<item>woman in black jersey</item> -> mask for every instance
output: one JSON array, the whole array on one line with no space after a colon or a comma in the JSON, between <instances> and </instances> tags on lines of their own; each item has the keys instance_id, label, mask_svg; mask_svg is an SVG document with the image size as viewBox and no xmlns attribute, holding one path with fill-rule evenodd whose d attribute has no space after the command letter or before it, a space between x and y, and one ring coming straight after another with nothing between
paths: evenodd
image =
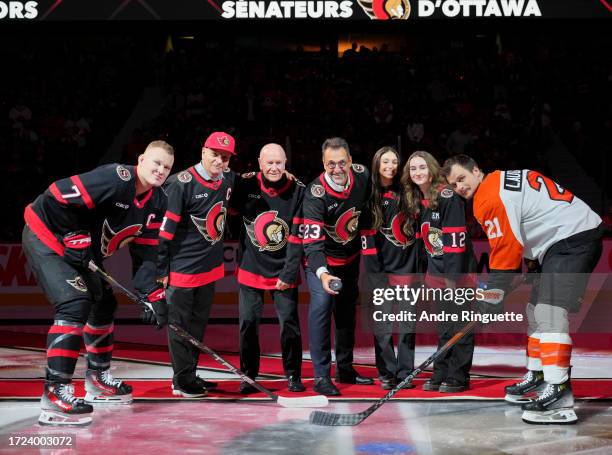
<instances>
[{"instance_id":1,"label":"woman in black jersey","mask_svg":"<svg viewBox=\"0 0 612 455\"><path fill-rule=\"evenodd\" d=\"M402 285L411 285L412 276L416 271L416 256L414 229L412 218L407 218L402 208L402 194L400 182L400 156L393 147L383 147L374 154L372 165L372 193L363 215L362 242L362 252L367 273L373 279L374 287ZM383 317L397 310L411 310L415 308L404 302L394 308L394 302L386 301L381 305L373 306L372 314L374 334L376 364L382 389L391 389L414 370L414 357L415 341L414 324L407 321L399 324L399 335L396 355L393 342L393 323ZM410 382L405 388L414 388Z\"/></svg>"}]
</instances>

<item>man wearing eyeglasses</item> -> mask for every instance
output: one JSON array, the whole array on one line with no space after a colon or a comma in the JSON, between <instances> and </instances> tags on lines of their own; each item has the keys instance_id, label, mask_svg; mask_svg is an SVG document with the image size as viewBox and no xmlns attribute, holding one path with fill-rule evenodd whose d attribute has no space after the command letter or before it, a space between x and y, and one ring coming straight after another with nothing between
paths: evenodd
<instances>
[{"instance_id":1,"label":"man wearing eyeglasses","mask_svg":"<svg viewBox=\"0 0 612 455\"><path fill-rule=\"evenodd\" d=\"M324 395L337 396L341 393L331 380L331 344L330 340L331 320L333 314L335 327L336 381L342 383L372 385L373 379L360 376L353 367L353 351L355 336L355 318L358 289L359 260L361 247L358 232L358 219L369 193L369 171L361 164L352 164L348 143L343 138L336 137L325 140L322 147L324 172L307 186L303 204L303 221L299 229L307 261L306 275L311 297L309 309L309 330L310 350L315 374L314 391ZM330 282L341 279L342 289L336 292L330 288Z\"/></svg>"}]
</instances>

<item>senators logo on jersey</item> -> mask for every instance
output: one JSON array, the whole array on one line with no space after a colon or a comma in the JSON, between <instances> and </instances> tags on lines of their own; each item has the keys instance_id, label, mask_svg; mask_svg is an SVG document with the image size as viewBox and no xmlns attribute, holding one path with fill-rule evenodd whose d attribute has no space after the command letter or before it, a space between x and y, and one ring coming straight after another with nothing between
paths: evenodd
<instances>
[{"instance_id":1,"label":"senators logo on jersey","mask_svg":"<svg viewBox=\"0 0 612 455\"><path fill-rule=\"evenodd\" d=\"M247 234L253 244L261 251L276 251L282 248L286 245L289 231L289 227L285 221L277 217L278 211L271 210L262 213L256 217L254 221L243 218Z\"/></svg>"},{"instance_id":2,"label":"senators logo on jersey","mask_svg":"<svg viewBox=\"0 0 612 455\"><path fill-rule=\"evenodd\" d=\"M221 201L215 204L209 211L205 218L199 218L191 215L191 218L201 235L208 241L214 244L223 238L227 209L223 206L223 202Z\"/></svg>"},{"instance_id":3,"label":"senators logo on jersey","mask_svg":"<svg viewBox=\"0 0 612 455\"><path fill-rule=\"evenodd\" d=\"M404 249L411 245L415 242L415 237L413 232L407 228L405 223L406 217L404 213L399 213L391 219L390 227L381 227L380 231L390 243L396 246Z\"/></svg>"},{"instance_id":4,"label":"senators logo on jersey","mask_svg":"<svg viewBox=\"0 0 612 455\"><path fill-rule=\"evenodd\" d=\"M360 211L356 211L354 207L352 207L341 215L337 220L334 226L325 225L324 228L330 237L336 242L342 244L346 244L355 238L358 232L358 220L361 213Z\"/></svg>"},{"instance_id":5,"label":"senators logo on jersey","mask_svg":"<svg viewBox=\"0 0 612 455\"><path fill-rule=\"evenodd\" d=\"M437 228L431 227L429 222L426 222L421 225L421 234L425 247L427 251L432 257L439 256L443 255L443 235L442 230Z\"/></svg>"},{"instance_id":6,"label":"senators logo on jersey","mask_svg":"<svg viewBox=\"0 0 612 455\"><path fill-rule=\"evenodd\" d=\"M88 291L87 287L85 283L85 282L81 276L77 276L76 278L72 280L68 279L66 281L68 284L77 290L84 293Z\"/></svg>"},{"instance_id":7,"label":"senators logo on jersey","mask_svg":"<svg viewBox=\"0 0 612 455\"><path fill-rule=\"evenodd\" d=\"M116 232L113 231L106 218L103 223L101 239L101 252L104 257L109 257L117 250L133 240L142 234L142 224L136 224L128 226Z\"/></svg>"}]
</instances>

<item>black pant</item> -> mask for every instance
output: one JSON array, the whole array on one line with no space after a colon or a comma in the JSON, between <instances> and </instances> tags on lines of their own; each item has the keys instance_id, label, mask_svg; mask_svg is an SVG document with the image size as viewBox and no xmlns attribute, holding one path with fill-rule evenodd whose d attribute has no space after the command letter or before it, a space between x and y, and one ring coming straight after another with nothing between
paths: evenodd
<instances>
[{"instance_id":1,"label":"black pant","mask_svg":"<svg viewBox=\"0 0 612 455\"><path fill-rule=\"evenodd\" d=\"M531 303L536 304L547 304L561 307L571 313L578 312L591 274L600 259L602 252L602 236L605 228L601 225L596 228L576 234L566 239L557 242L550 247L543 258L541 273L537 278L532 289Z\"/></svg>"},{"instance_id":2,"label":"black pant","mask_svg":"<svg viewBox=\"0 0 612 455\"><path fill-rule=\"evenodd\" d=\"M240 366L242 371L250 377L254 378L259 374L260 360L259 327L263 306L264 290L240 284L239 299L240 351ZM286 376L301 376L302 352L301 334L298 311L298 288L291 288L282 291L276 290L270 290L280 325L281 346L284 371Z\"/></svg>"},{"instance_id":3,"label":"black pant","mask_svg":"<svg viewBox=\"0 0 612 455\"><path fill-rule=\"evenodd\" d=\"M441 382L449 380L454 380L462 384L467 384L469 380L469 374L472 364L475 338L472 331L462 337L455 345L448 350L434 363L432 379L435 382ZM439 339L438 348L439 349L467 324L460 319L456 322L450 321L438 322L437 326ZM466 305L460 306L452 302L437 302L438 312L454 313L459 314L464 310L470 310Z\"/></svg>"},{"instance_id":4,"label":"black pant","mask_svg":"<svg viewBox=\"0 0 612 455\"><path fill-rule=\"evenodd\" d=\"M84 268L77 268L71 265L40 241L27 225L23 229L22 244L25 255L38 283L55 309L54 323L49 331L47 339L47 369L46 376L48 380L58 382L69 382L72 378L78 357L82 338L88 353L88 368L105 369L109 367L112 356L114 317L117 306L117 302L109 285L103 282L98 275Z\"/></svg>"},{"instance_id":5,"label":"black pant","mask_svg":"<svg viewBox=\"0 0 612 455\"><path fill-rule=\"evenodd\" d=\"M373 327L374 333L375 359L378 372L380 378L387 379L398 378L402 380L410 374L414 370L415 348L415 334L416 322L400 322L397 349L397 356L395 352L393 341L393 330L394 322L386 321L375 322ZM390 314L393 310L393 302L386 301L380 309L385 314Z\"/></svg>"},{"instance_id":6,"label":"black pant","mask_svg":"<svg viewBox=\"0 0 612 455\"><path fill-rule=\"evenodd\" d=\"M333 314L335 332L336 376L355 376L353 365L353 352L355 340L356 308L359 292L358 284L359 272L359 259L343 267L329 266L330 274L341 279L343 284L342 289L338 295L333 296L325 292L322 286L321 281L310 268L305 269L310 293L309 320L309 339L311 356L316 377L329 377L331 369L331 320Z\"/></svg>"},{"instance_id":7,"label":"black pant","mask_svg":"<svg viewBox=\"0 0 612 455\"><path fill-rule=\"evenodd\" d=\"M203 286L192 288L182 288L169 286L166 291L167 300L169 305L169 322L181 327L198 340L202 340L209 317L213 301L215 286L214 282ZM170 330L168 334L170 356L174 372L173 380L176 385L183 386L191 384L195 381L197 365L200 352L197 348Z\"/></svg>"}]
</instances>

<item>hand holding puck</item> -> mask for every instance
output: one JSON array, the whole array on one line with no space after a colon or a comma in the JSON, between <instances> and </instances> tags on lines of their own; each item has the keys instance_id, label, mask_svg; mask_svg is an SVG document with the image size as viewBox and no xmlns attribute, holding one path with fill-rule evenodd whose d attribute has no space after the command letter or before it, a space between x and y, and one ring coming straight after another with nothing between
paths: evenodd
<instances>
[{"instance_id":1,"label":"hand holding puck","mask_svg":"<svg viewBox=\"0 0 612 455\"><path fill-rule=\"evenodd\" d=\"M332 291L339 292L342 288L342 281L339 279L334 279L329 282L329 287Z\"/></svg>"}]
</instances>

